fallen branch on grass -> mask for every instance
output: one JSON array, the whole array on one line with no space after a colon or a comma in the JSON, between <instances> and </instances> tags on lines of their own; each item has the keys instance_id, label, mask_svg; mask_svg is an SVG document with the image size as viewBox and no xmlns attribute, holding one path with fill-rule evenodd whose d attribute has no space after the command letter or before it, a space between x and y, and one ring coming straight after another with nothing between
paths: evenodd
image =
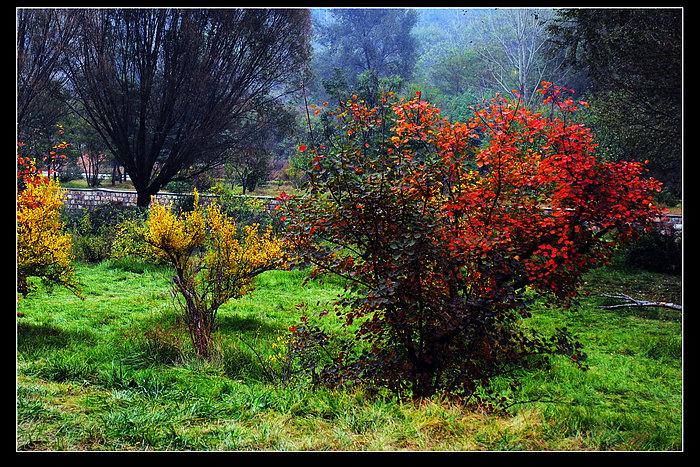
<instances>
[{"instance_id":1,"label":"fallen branch on grass","mask_svg":"<svg viewBox=\"0 0 700 467\"><path fill-rule=\"evenodd\" d=\"M628 303L615 304L617 305L599 306L603 309L612 309L624 307L644 307L642 306L661 307L678 310L682 310L682 305L666 302L660 302L641 300L635 299L625 294L620 293L615 295L603 294L600 296L622 300L624 300Z\"/></svg>"}]
</instances>

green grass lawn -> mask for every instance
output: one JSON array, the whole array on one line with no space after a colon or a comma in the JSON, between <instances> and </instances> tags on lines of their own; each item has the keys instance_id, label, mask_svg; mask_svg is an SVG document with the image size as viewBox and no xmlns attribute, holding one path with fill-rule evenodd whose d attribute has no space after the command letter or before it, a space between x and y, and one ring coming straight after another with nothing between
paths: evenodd
<instances>
[{"instance_id":1,"label":"green grass lawn","mask_svg":"<svg viewBox=\"0 0 700 467\"><path fill-rule=\"evenodd\" d=\"M286 359L281 345L300 315L299 303L309 302L309 315L325 310L324 304L341 292L341 284L331 280L303 283L304 274L297 271L271 271L260 277L256 291L220 309L213 359L203 362L194 358L174 310L167 270L127 261L77 265L77 274L83 285L83 301L63 289L39 290L17 304L17 450L298 450L450 450L605 450L682 450L682 322L680 312L662 309L601 310L599 293L625 292L634 297L680 302L680 277L601 268L589 275L580 306L566 310L541 305L533 307L532 325L543 330L566 326L584 343L590 369L582 372L565 361L554 360L551 372L535 372L523 380L521 402L504 413L492 414L437 398L421 402L369 397L361 391L313 390L307 381L285 377ZM330 323L333 313L322 319Z\"/></svg>"}]
</instances>

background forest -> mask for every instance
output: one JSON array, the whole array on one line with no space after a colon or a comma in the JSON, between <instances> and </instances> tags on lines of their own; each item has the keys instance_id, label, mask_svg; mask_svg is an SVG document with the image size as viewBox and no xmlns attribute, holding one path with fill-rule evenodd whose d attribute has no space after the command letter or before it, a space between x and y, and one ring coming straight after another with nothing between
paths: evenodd
<instances>
[{"instance_id":1,"label":"background forest","mask_svg":"<svg viewBox=\"0 0 700 467\"><path fill-rule=\"evenodd\" d=\"M529 104L542 80L575 90L577 97L591 104L584 119L597 137L599 155L610 160L649 160L650 174L664 183L663 200L671 206L681 197L681 105L682 9L382 9L329 9L289 10L289 15L270 25L270 33L259 42L280 40L271 33L286 34L286 44L274 43L279 57L236 72L268 79L256 88L240 79L241 100L247 104L215 109L201 103L205 98L191 90L192 101L218 118L180 129L192 140L196 133L201 150L186 157L172 152L175 143L152 148L152 154L139 153L125 157L123 146L133 143L134 130L122 140L108 130L139 118L108 109L122 105L106 99L99 107L83 79L90 71L87 60L80 69L80 34L75 34L87 20L71 10L18 10L18 141L25 142L24 153L43 156L47 169L55 170L63 182L84 177L88 186L125 181L126 175L152 190L182 191L211 188L217 179L247 194L271 179L303 187L307 155L298 151L298 146L309 143L310 127L320 136L328 123L307 110L307 106L338 105L354 94L371 104L382 92L391 91L400 96L414 96L416 92L454 121L466 121L477 104L516 90ZM145 84L143 79L123 94L136 109ZM60 160L48 150L60 139L72 144ZM122 59L137 61L140 52L136 47L124 50ZM93 74L93 84L104 90L110 77ZM253 19L243 15L230 20L250 24ZM149 160L146 164L127 163L126 159ZM102 120L93 114L101 108L102 114ZM260 10L243 10L250 16ZM192 71L185 62L181 69Z\"/></svg>"}]
</instances>

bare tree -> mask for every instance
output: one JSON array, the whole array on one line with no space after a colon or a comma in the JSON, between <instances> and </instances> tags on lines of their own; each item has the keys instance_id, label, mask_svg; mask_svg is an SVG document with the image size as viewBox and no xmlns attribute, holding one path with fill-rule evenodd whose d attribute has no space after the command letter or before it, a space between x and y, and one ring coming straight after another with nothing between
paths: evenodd
<instances>
[{"instance_id":1,"label":"bare tree","mask_svg":"<svg viewBox=\"0 0 700 467\"><path fill-rule=\"evenodd\" d=\"M553 10L541 9L505 9L495 11L480 22L480 31L482 39L475 50L488 65L492 79L505 93L515 89L521 96L526 104L530 104L535 92L542 80L556 81L556 75L562 73L561 60L545 53L548 45L547 24L554 14Z\"/></svg>"},{"instance_id":2,"label":"bare tree","mask_svg":"<svg viewBox=\"0 0 700 467\"><path fill-rule=\"evenodd\" d=\"M240 121L278 96L293 90L308 60L309 13L304 9L97 9L76 11L79 25L73 53L65 59L64 68L83 117L98 131L131 179L138 194L138 206L148 206L151 196L183 170L196 165L200 172L221 164L227 151L242 138Z\"/></svg>"},{"instance_id":3,"label":"bare tree","mask_svg":"<svg viewBox=\"0 0 700 467\"><path fill-rule=\"evenodd\" d=\"M17 76L17 121L20 126L29 118L36 98L43 92L49 89L59 75L58 70L59 59L64 52L72 37L72 21L66 21L60 10L42 9L17 9L17 47L16 54Z\"/></svg>"},{"instance_id":4,"label":"bare tree","mask_svg":"<svg viewBox=\"0 0 700 467\"><path fill-rule=\"evenodd\" d=\"M16 13L16 113L17 135L20 141L32 145L38 137L50 138L49 134L56 129L56 122L67 110L60 95L64 77L59 70L60 59L71 42L75 26L73 16L66 14L66 10L44 9L18 9Z\"/></svg>"},{"instance_id":5,"label":"bare tree","mask_svg":"<svg viewBox=\"0 0 700 467\"><path fill-rule=\"evenodd\" d=\"M87 139L82 142L78 145L80 153L79 156L79 161L82 166L85 176L86 182L88 187L95 187L99 186L101 182L100 177L100 170L107 157L100 149L104 144L100 139L99 141Z\"/></svg>"}]
</instances>

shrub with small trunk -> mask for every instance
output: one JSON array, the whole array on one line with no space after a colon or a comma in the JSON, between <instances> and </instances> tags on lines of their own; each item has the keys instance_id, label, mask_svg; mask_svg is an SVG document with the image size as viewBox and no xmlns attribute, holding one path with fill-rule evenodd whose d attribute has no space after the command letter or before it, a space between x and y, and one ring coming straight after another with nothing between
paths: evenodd
<instances>
[{"instance_id":1,"label":"shrub with small trunk","mask_svg":"<svg viewBox=\"0 0 700 467\"><path fill-rule=\"evenodd\" d=\"M63 197L58 182L42 175L36 168L35 160L18 156L18 191L16 203L17 292L25 296L34 289L30 277L39 278L44 284L51 285L58 284L66 287L77 294L80 287L75 275L70 234L64 232L64 225L60 218Z\"/></svg>"},{"instance_id":2,"label":"shrub with small trunk","mask_svg":"<svg viewBox=\"0 0 700 467\"><path fill-rule=\"evenodd\" d=\"M477 108L468 123L451 123L440 116L439 110L419 98L391 103L387 95L375 109L354 98L335 111L337 126L336 137L310 147L309 190L304 196L281 197L281 214L288 237L307 264L319 271L337 274L348 280L347 293L336 302L338 313L349 323L357 323L356 340L363 343L363 352L344 352L323 373L334 383L360 383L426 397L441 391L464 398L489 396L489 383L497 376L515 379L518 373L547 362L547 355L563 353L579 366L585 357L578 342L563 329L548 337L524 326L530 297L540 296L567 304L576 297L583 273L607 260L617 246L634 238L658 214L651 201L659 183L643 177L644 164L632 162L606 163L595 158L593 136L583 124L570 118L578 105L560 89L543 82L544 104L553 110L546 115L528 110L518 98L496 97L486 108Z\"/></svg>"},{"instance_id":3,"label":"shrub with small trunk","mask_svg":"<svg viewBox=\"0 0 700 467\"><path fill-rule=\"evenodd\" d=\"M173 290L178 298L197 354L204 358L208 357L210 340L218 309L229 300L239 298L250 291L255 277L266 270L285 267L285 250L283 241L273 237L270 229L261 229L255 224L239 229L235 223L223 213L217 203L211 203L204 209L199 202L199 195L195 190L193 211L176 213L171 209L155 202L151 206L142 232L151 254L165 259L174 267Z\"/></svg>"}]
</instances>

